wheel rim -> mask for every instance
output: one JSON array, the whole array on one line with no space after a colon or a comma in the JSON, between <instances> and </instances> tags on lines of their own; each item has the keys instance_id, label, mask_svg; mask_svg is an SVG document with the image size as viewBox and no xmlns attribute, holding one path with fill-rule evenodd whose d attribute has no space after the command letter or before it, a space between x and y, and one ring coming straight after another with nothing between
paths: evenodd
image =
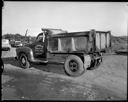
<instances>
[{"instance_id":1,"label":"wheel rim","mask_svg":"<svg viewBox=\"0 0 128 102\"><path fill-rule=\"evenodd\" d=\"M76 61L72 60L69 62L69 69L73 72L77 72L78 70L78 63Z\"/></svg>"},{"instance_id":2,"label":"wheel rim","mask_svg":"<svg viewBox=\"0 0 128 102\"><path fill-rule=\"evenodd\" d=\"M22 57L21 59L22 65L26 66L24 65L26 65L26 61L25 57Z\"/></svg>"}]
</instances>

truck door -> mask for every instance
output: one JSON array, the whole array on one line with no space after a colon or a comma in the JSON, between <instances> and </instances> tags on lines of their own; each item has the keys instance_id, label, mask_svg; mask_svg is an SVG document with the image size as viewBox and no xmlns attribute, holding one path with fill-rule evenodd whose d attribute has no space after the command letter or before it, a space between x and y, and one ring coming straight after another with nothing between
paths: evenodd
<instances>
[{"instance_id":1,"label":"truck door","mask_svg":"<svg viewBox=\"0 0 128 102\"><path fill-rule=\"evenodd\" d=\"M47 56L46 57L47 53L47 43L46 34L45 33L41 33L37 36L36 41L33 47L34 57L38 59L42 59L46 60Z\"/></svg>"}]
</instances>

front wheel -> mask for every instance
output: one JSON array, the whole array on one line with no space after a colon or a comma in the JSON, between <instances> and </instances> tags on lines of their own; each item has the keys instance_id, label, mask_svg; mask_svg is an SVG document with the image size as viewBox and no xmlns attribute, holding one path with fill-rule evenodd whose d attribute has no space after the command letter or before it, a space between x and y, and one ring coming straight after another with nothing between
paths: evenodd
<instances>
[{"instance_id":1,"label":"front wheel","mask_svg":"<svg viewBox=\"0 0 128 102\"><path fill-rule=\"evenodd\" d=\"M72 55L68 57L65 62L64 67L67 74L71 76L80 76L82 73L83 75L83 73L85 70L83 64L83 62L80 57L76 56L77 55Z\"/></svg>"},{"instance_id":2,"label":"front wheel","mask_svg":"<svg viewBox=\"0 0 128 102\"><path fill-rule=\"evenodd\" d=\"M30 68L30 62L29 62L27 57L23 52L19 57L19 62L21 67L26 69L29 68Z\"/></svg>"}]
</instances>

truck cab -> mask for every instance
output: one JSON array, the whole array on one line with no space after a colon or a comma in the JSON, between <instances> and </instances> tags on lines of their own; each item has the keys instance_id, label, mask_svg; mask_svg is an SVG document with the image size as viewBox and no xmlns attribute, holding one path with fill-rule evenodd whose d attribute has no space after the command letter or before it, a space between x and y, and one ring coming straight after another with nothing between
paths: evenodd
<instances>
[{"instance_id":1,"label":"truck cab","mask_svg":"<svg viewBox=\"0 0 128 102\"><path fill-rule=\"evenodd\" d=\"M63 64L66 73L71 76L78 76L84 73L87 68L95 68L99 66L101 64L102 60L102 52L107 51L110 49L111 45L111 35L110 31L102 32L104 31L95 31L95 30L79 32L71 32L69 33L60 29L42 29L42 32L39 34L38 35L35 41L31 44L27 44L26 46L20 47L16 49L16 54L17 54L16 58L19 62L22 68L30 68L32 62L33 63L39 63L37 62L46 63L44 64L52 63Z\"/></svg>"}]
</instances>

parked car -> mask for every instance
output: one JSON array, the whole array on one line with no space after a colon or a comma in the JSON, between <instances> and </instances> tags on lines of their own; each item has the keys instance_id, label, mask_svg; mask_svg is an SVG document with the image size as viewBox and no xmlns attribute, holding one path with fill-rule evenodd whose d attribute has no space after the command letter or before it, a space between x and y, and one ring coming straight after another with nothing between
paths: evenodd
<instances>
[{"instance_id":1,"label":"parked car","mask_svg":"<svg viewBox=\"0 0 128 102\"><path fill-rule=\"evenodd\" d=\"M10 50L11 48L11 46L8 39L2 39L2 50Z\"/></svg>"},{"instance_id":2,"label":"parked car","mask_svg":"<svg viewBox=\"0 0 128 102\"><path fill-rule=\"evenodd\" d=\"M10 40L10 44L12 48L13 47L15 46L15 40Z\"/></svg>"},{"instance_id":3,"label":"parked car","mask_svg":"<svg viewBox=\"0 0 128 102\"><path fill-rule=\"evenodd\" d=\"M24 46L23 45L21 41L15 41L15 45L13 46L18 47Z\"/></svg>"}]
</instances>

